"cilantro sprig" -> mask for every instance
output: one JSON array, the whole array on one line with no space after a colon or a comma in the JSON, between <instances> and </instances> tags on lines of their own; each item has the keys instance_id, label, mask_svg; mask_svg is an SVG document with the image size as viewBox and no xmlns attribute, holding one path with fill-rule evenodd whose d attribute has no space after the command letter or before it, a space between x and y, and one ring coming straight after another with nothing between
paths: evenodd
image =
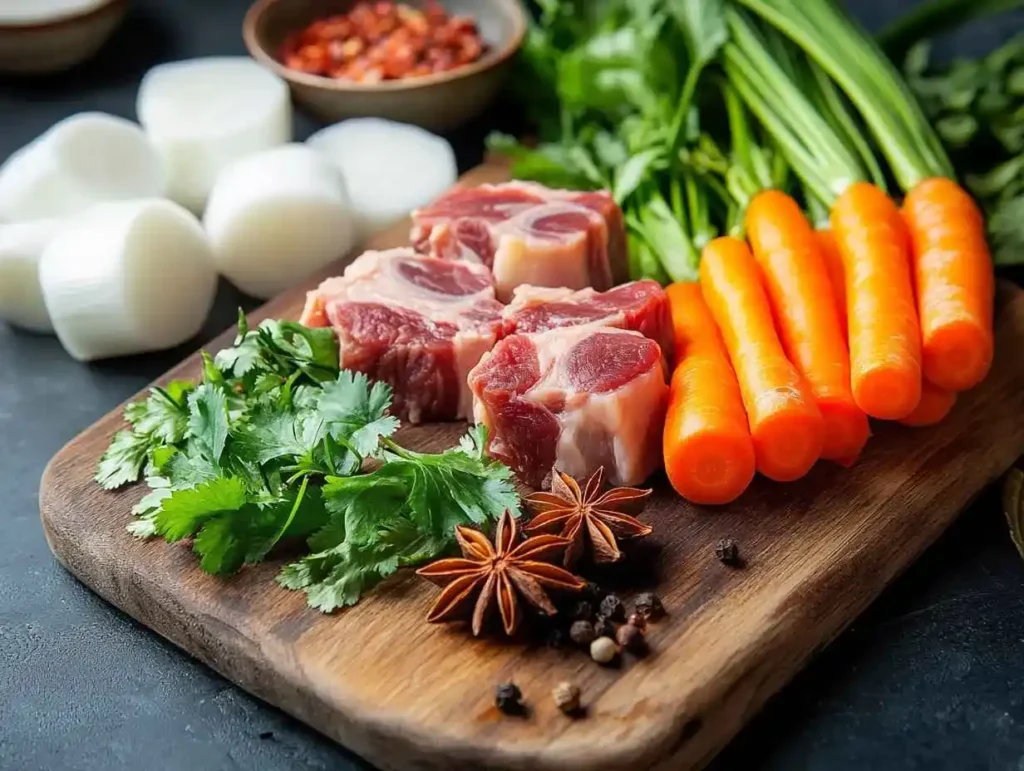
<instances>
[{"instance_id":1,"label":"cilantro sprig","mask_svg":"<svg viewBox=\"0 0 1024 771\"><path fill-rule=\"evenodd\" d=\"M325 612L356 603L366 590L401 567L432 559L452 546L455 525L493 523L507 508L518 514L519 504L508 468L486 456L484 427L472 428L458 446L436 455L403 449L391 438L400 424L389 412L392 391L385 383L370 383L364 374L339 370L336 339L330 330L308 328L293 322L267 321L250 330L241 314L235 345L212 358L204 352L201 382L175 381L124 409L129 428L116 433L97 470L96 481L108 490L136 482L144 475L149 491L138 504L128 531L139 537L161 537L172 543L189 539L204 571L222 576L262 561L284 540L305 539L309 552L284 568L276 580L286 588L305 591L310 605ZM376 467L363 474L368 460Z\"/></svg>"}]
</instances>

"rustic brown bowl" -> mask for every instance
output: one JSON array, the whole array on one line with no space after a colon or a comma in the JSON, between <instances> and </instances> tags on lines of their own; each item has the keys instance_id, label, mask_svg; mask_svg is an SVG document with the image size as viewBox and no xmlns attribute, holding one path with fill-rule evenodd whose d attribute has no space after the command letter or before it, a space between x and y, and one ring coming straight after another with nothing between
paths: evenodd
<instances>
[{"instance_id":1,"label":"rustic brown bowl","mask_svg":"<svg viewBox=\"0 0 1024 771\"><path fill-rule=\"evenodd\" d=\"M503 84L513 57L521 46L527 30L527 18L519 0L442 0L443 6L451 13L472 15L477 21L483 38L489 45L489 50L481 60L453 71L410 79L368 84L346 82L299 72L286 67L277 59L277 53L288 34L304 27L314 20L349 10L356 0L259 0L250 9L244 21L243 36L253 58L288 81L296 101L317 117L332 122L352 117L379 117L418 125L430 130L443 132L456 128L479 114L491 103ZM413 6L424 6L423 0L403 0Z\"/></svg>"},{"instance_id":2,"label":"rustic brown bowl","mask_svg":"<svg viewBox=\"0 0 1024 771\"><path fill-rule=\"evenodd\" d=\"M128 0L108 0L97 6L86 10L53 17L45 20L22 23L0 22L0 72L19 74L40 74L64 71L91 57L110 37L125 17L129 4Z\"/></svg>"}]
</instances>

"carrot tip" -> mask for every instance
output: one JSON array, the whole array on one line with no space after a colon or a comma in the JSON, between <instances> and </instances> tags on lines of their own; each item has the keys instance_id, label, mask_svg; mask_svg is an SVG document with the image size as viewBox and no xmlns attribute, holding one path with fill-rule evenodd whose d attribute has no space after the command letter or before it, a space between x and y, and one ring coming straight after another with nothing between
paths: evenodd
<instances>
[{"instance_id":1,"label":"carrot tip","mask_svg":"<svg viewBox=\"0 0 1024 771\"><path fill-rule=\"evenodd\" d=\"M875 418L885 420L900 420L909 415L917 406L921 398L921 376L917 368L910 368L903 366L888 366L882 365L863 373L854 378L853 387L854 399L858 407L868 415Z\"/></svg>"},{"instance_id":2,"label":"carrot tip","mask_svg":"<svg viewBox=\"0 0 1024 771\"><path fill-rule=\"evenodd\" d=\"M821 415L816 412L806 412L801 414L783 413L767 417L757 426L753 437L758 471L770 479L780 482L794 481L806 475L820 456L823 443L823 431Z\"/></svg>"},{"instance_id":3,"label":"carrot tip","mask_svg":"<svg viewBox=\"0 0 1024 771\"><path fill-rule=\"evenodd\" d=\"M672 485L681 496L695 504L706 505L720 505L732 502L742 494L750 484L755 472L755 459L753 445L749 435L713 433L709 432L691 435L666 456L666 469Z\"/></svg>"}]
</instances>

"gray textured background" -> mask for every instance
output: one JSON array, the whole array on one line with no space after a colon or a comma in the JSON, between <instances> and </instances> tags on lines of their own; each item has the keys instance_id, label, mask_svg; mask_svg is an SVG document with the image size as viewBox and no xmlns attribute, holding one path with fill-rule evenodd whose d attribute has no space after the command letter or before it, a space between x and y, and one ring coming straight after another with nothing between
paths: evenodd
<instances>
[{"instance_id":1,"label":"gray textured background","mask_svg":"<svg viewBox=\"0 0 1024 771\"><path fill-rule=\"evenodd\" d=\"M37 485L45 463L61 445L200 344L231 324L239 301L253 306L225 286L202 338L173 353L89 366L73 363L53 339L22 335L0 325L0 767L3 771L227 769L368 769L365 764L276 710L253 699L98 599L62 570L49 555L38 521ZM948 769L952 771L1024 771L1024 565L1010 544L994 493L988 493L852 627L767 707L719 758L714 769L773 770ZM157 62L198 55L244 52L238 31L248 0L137 0L129 22L97 60L65 77L29 83L0 81L0 159L73 110L98 109L133 117L135 85L146 68ZM1019 14L966 31L943 46L945 53L985 51L1023 27ZM486 125L507 125L508 117L498 110L454 139L463 167L476 163ZM868 26L875 26L913 4L905 0L851 2ZM299 119L300 137L314 126Z\"/></svg>"}]
</instances>

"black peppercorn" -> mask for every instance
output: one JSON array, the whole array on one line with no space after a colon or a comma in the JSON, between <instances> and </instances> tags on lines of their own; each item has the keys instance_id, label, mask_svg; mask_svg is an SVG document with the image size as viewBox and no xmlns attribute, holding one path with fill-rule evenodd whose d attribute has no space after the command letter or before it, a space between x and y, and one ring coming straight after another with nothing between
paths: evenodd
<instances>
[{"instance_id":1,"label":"black peppercorn","mask_svg":"<svg viewBox=\"0 0 1024 771\"><path fill-rule=\"evenodd\" d=\"M499 710L507 714L520 714L523 710L522 695L520 689L513 683L506 683L497 685L495 699L495 703Z\"/></svg>"},{"instance_id":2,"label":"black peppercorn","mask_svg":"<svg viewBox=\"0 0 1024 771\"><path fill-rule=\"evenodd\" d=\"M656 594L648 592L640 594L636 597L634 605L636 613L647 620L655 620L664 614L664 609L660 599Z\"/></svg>"},{"instance_id":3,"label":"black peppercorn","mask_svg":"<svg viewBox=\"0 0 1024 771\"><path fill-rule=\"evenodd\" d=\"M582 620L575 622L571 625L569 635L573 642L578 645L583 647L588 646L596 637L594 626L590 621Z\"/></svg>"},{"instance_id":4,"label":"black peppercorn","mask_svg":"<svg viewBox=\"0 0 1024 771\"><path fill-rule=\"evenodd\" d=\"M598 615L593 625L595 636L600 637L614 637L615 631L615 626L608 618L602 615Z\"/></svg>"},{"instance_id":5,"label":"black peppercorn","mask_svg":"<svg viewBox=\"0 0 1024 771\"><path fill-rule=\"evenodd\" d=\"M725 538L718 541L715 548L716 557L724 564L732 566L737 566L740 562L738 546L736 542L730 538Z\"/></svg>"},{"instance_id":6,"label":"black peppercorn","mask_svg":"<svg viewBox=\"0 0 1024 771\"><path fill-rule=\"evenodd\" d=\"M586 599L595 604L599 603L604 596L604 593L600 586L596 583L591 581L587 581L586 586L581 594Z\"/></svg>"},{"instance_id":7,"label":"black peppercorn","mask_svg":"<svg viewBox=\"0 0 1024 771\"><path fill-rule=\"evenodd\" d=\"M620 622L625 620L625 607L620 598L614 594L609 594L601 601L600 608L600 614L610 620Z\"/></svg>"},{"instance_id":8,"label":"black peppercorn","mask_svg":"<svg viewBox=\"0 0 1024 771\"><path fill-rule=\"evenodd\" d=\"M594 614L593 607L591 603L585 600L581 600L575 604L572 610L571 617L574 620L579 620L592 621Z\"/></svg>"}]
</instances>

